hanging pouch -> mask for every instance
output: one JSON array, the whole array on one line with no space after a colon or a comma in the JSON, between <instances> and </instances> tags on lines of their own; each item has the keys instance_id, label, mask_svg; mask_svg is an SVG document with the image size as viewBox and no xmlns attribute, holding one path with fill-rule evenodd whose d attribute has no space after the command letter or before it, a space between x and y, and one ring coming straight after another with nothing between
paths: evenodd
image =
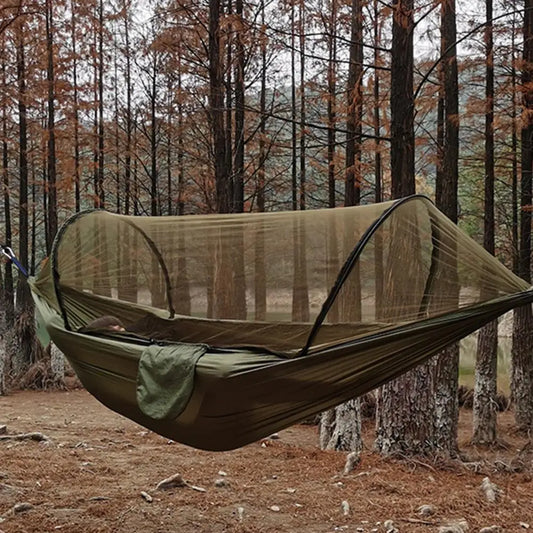
<instances>
[{"instance_id":1,"label":"hanging pouch","mask_svg":"<svg viewBox=\"0 0 533 533\"><path fill-rule=\"evenodd\" d=\"M173 344L168 346L152 345L144 350L140 358L137 377L137 400L140 410L146 415L156 420L173 419L180 415L185 408L193 392L195 369L198 359L207 352L207 346L195 344Z\"/></svg>"}]
</instances>

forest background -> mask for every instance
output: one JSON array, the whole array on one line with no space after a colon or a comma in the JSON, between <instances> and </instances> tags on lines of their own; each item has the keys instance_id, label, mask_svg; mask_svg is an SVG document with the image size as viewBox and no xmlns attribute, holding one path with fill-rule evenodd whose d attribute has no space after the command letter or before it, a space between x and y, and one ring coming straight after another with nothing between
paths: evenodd
<instances>
[{"instance_id":1,"label":"forest background","mask_svg":"<svg viewBox=\"0 0 533 533\"><path fill-rule=\"evenodd\" d=\"M133 215L180 215L197 213L296 210L356 205L423 193L433 198L440 209L526 281L531 279L531 176L533 156L533 0L492 1L455 4L455 0L325 1L242 0L164 1L43 0L0 3L0 108L2 168L1 243L15 250L22 265L33 274L49 251L58 228L67 217L86 208L100 208ZM378 451L457 455L459 347L454 345L432 361L383 388L378 395ZM41 349L36 341L29 287L10 261L0 266L0 320L5 348L0 364L0 395L15 385L61 383L64 371L59 355ZM492 323L478 335L473 439L486 445L497 442L496 407L497 324ZM528 305L514 313L511 386L518 429L530 432L533 416L532 310ZM322 416L322 446L360 450L360 403L355 400Z\"/></svg>"}]
</instances>

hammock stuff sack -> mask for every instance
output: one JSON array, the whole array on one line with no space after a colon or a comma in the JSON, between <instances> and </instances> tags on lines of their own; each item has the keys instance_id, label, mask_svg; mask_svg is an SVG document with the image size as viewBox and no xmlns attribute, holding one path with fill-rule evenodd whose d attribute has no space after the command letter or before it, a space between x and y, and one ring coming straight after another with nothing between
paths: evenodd
<instances>
[{"instance_id":1,"label":"hammock stuff sack","mask_svg":"<svg viewBox=\"0 0 533 533\"><path fill-rule=\"evenodd\" d=\"M402 374L508 310L533 301L531 288L452 223L426 197L414 196L399 201L356 207L293 212L155 217L120 216L99 210L77 214L65 223L57 235L50 257L38 276L30 281L37 308L53 341L64 352L86 389L111 409L170 439L207 450L226 450L242 446L366 392ZM91 330L86 324L103 315L116 315L124 324L127 331Z\"/></svg>"}]
</instances>

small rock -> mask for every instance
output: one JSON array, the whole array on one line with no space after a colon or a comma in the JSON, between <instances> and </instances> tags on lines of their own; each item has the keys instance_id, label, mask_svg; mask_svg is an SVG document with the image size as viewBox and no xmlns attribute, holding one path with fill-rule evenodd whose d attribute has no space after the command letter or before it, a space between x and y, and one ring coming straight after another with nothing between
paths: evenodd
<instances>
[{"instance_id":1,"label":"small rock","mask_svg":"<svg viewBox=\"0 0 533 533\"><path fill-rule=\"evenodd\" d=\"M287 493L294 494L296 491L296 489L294 488L287 488L286 491Z\"/></svg>"},{"instance_id":2,"label":"small rock","mask_svg":"<svg viewBox=\"0 0 533 533\"><path fill-rule=\"evenodd\" d=\"M432 505L421 505L417 510L418 514L424 517L428 517L434 514L435 514L436 510L434 506Z\"/></svg>"},{"instance_id":3,"label":"small rock","mask_svg":"<svg viewBox=\"0 0 533 533\"><path fill-rule=\"evenodd\" d=\"M360 527L356 529L357 532L362 533L364 532L364 528Z\"/></svg>"},{"instance_id":4,"label":"small rock","mask_svg":"<svg viewBox=\"0 0 533 533\"><path fill-rule=\"evenodd\" d=\"M356 452L352 452L347 455L343 473L346 475L353 471L360 462L360 453Z\"/></svg>"},{"instance_id":5,"label":"small rock","mask_svg":"<svg viewBox=\"0 0 533 533\"><path fill-rule=\"evenodd\" d=\"M294 506L298 508L302 508L303 506L303 504L297 503L295 503Z\"/></svg>"},{"instance_id":6,"label":"small rock","mask_svg":"<svg viewBox=\"0 0 533 533\"><path fill-rule=\"evenodd\" d=\"M7 434L7 426L5 425L0 425L0 435L4 435Z\"/></svg>"},{"instance_id":7,"label":"small rock","mask_svg":"<svg viewBox=\"0 0 533 533\"><path fill-rule=\"evenodd\" d=\"M501 491L494 483L493 484L487 476L482 481L480 488L483 491L488 502L492 503L496 502L498 496Z\"/></svg>"},{"instance_id":8,"label":"small rock","mask_svg":"<svg viewBox=\"0 0 533 533\"><path fill-rule=\"evenodd\" d=\"M34 506L32 504L24 502L25 503L20 503L15 505L12 509L15 514L29 511L29 510L33 509Z\"/></svg>"},{"instance_id":9,"label":"small rock","mask_svg":"<svg viewBox=\"0 0 533 533\"><path fill-rule=\"evenodd\" d=\"M185 484L193 490L204 493L208 491L205 488L193 485L191 485Z\"/></svg>"},{"instance_id":10,"label":"small rock","mask_svg":"<svg viewBox=\"0 0 533 533\"><path fill-rule=\"evenodd\" d=\"M349 515L350 511L350 506L348 502L349 501L344 500L341 504L341 508L344 516L345 516Z\"/></svg>"},{"instance_id":11,"label":"small rock","mask_svg":"<svg viewBox=\"0 0 533 533\"><path fill-rule=\"evenodd\" d=\"M159 482L156 487L157 490L166 490L177 487L183 487L187 486L187 484L179 473L174 475Z\"/></svg>"},{"instance_id":12,"label":"small rock","mask_svg":"<svg viewBox=\"0 0 533 533\"><path fill-rule=\"evenodd\" d=\"M503 531L501 527L496 525L492 525L492 526L482 528L479 533L502 533L502 531Z\"/></svg>"},{"instance_id":13,"label":"small rock","mask_svg":"<svg viewBox=\"0 0 533 533\"><path fill-rule=\"evenodd\" d=\"M280 511L280 507L276 505L274 505L270 507L270 511L271 510L275 512L279 512Z\"/></svg>"},{"instance_id":14,"label":"small rock","mask_svg":"<svg viewBox=\"0 0 533 533\"><path fill-rule=\"evenodd\" d=\"M451 522L450 523L439 528L438 533L466 533L469 528L468 523L463 519Z\"/></svg>"},{"instance_id":15,"label":"small rock","mask_svg":"<svg viewBox=\"0 0 533 533\"><path fill-rule=\"evenodd\" d=\"M519 524L521 528L525 529L529 529L530 527L530 525L529 524L524 522L520 522Z\"/></svg>"},{"instance_id":16,"label":"small rock","mask_svg":"<svg viewBox=\"0 0 533 533\"><path fill-rule=\"evenodd\" d=\"M221 470L219 472L218 470L218 475L220 476L224 476L223 477L227 476L227 473L225 471Z\"/></svg>"},{"instance_id":17,"label":"small rock","mask_svg":"<svg viewBox=\"0 0 533 533\"><path fill-rule=\"evenodd\" d=\"M268 438L272 440L279 440L280 438L279 434L278 433L275 433L271 434Z\"/></svg>"},{"instance_id":18,"label":"small rock","mask_svg":"<svg viewBox=\"0 0 533 533\"><path fill-rule=\"evenodd\" d=\"M151 495L144 491L140 491L142 492L140 493L143 499L145 499L148 503L152 503L153 499Z\"/></svg>"},{"instance_id":19,"label":"small rock","mask_svg":"<svg viewBox=\"0 0 533 533\"><path fill-rule=\"evenodd\" d=\"M223 478L218 478L220 479L216 479L214 483L214 486L218 488L229 487L229 485L230 485L228 480Z\"/></svg>"},{"instance_id":20,"label":"small rock","mask_svg":"<svg viewBox=\"0 0 533 533\"><path fill-rule=\"evenodd\" d=\"M237 507L237 516L239 521L242 521L244 517L244 513L245 511L243 507Z\"/></svg>"},{"instance_id":21,"label":"small rock","mask_svg":"<svg viewBox=\"0 0 533 533\"><path fill-rule=\"evenodd\" d=\"M383 524L384 530L385 528L386 533L399 533L399 531L394 525L392 520L386 520Z\"/></svg>"}]
</instances>

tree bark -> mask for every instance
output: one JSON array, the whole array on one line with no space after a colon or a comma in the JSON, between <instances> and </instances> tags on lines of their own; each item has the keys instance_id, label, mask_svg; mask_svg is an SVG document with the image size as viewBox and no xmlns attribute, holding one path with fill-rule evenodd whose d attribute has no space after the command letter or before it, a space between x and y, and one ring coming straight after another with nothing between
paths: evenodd
<instances>
[{"instance_id":1,"label":"tree bark","mask_svg":"<svg viewBox=\"0 0 533 533\"><path fill-rule=\"evenodd\" d=\"M375 443L375 449L384 455L407 454L431 454L434 450L434 371L432 362L418 367L397 379L383 386L378 394L376 419L377 437ZM396 0L393 5L393 33L391 75L391 173L393 198L398 198L413 194L415 189L414 146L414 103L413 80L413 34L414 26L413 11L414 5L413 0ZM402 306L402 295L393 294L389 297L398 301L388 301L394 306ZM396 246L407 246L416 250L417 242L409 243L396 242ZM404 275L401 271L393 275Z\"/></svg>"},{"instance_id":2,"label":"tree bark","mask_svg":"<svg viewBox=\"0 0 533 533\"><path fill-rule=\"evenodd\" d=\"M328 173L328 207L332 208L336 207L335 172L336 134L336 95L337 85L336 81L337 75L336 63L337 59L337 0L331 0L331 10L328 31L328 62L327 81L328 85L327 104L328 128L328 149L327 153Z\"/></svg>"},{"instance_id":3,"label":"tree bark","mask_svg":"<svg viewBox=\"0 0 533 533\"><path fill-rule=\"evenodd\" d=\"M47 252L50 253L53 240L57 232L58 227L57 204L57 190L55 134L55 86L54 63L54 48L53 8L51 0L46 0L46 26L47 58L47 74L48 96L47 108L48 114L47 135L48 139L47 152L47 189L48 193L47 214L47 229L46 234Z\"/></svg>"},{"instance_id":4,"label":"tree bark","mask_svg":"<svg viewBox=\"0 0 533 533\"><path fill-rule=\"evenodd\" d=\"M320 448L324 450L351 451L360 454L362 450L363 446L361 434L361 412L359 399L353 399L325 412L321 414L320 429Z\"/></svg>"},{"instance_id":5,"label":"tree bark","mask_svg":"<svg viewBox=\"0 0 533 533\"><path fill-rule=\"evenodd\" d=\"M524 4L523 49L523 63L521 76L523 117L521 132L521 161L520 222L519 275L527 281L531 282L531 220L533 155L533 90L532 85L533 75L533 0L525 0ZM519 429L529 431L533 423L533 393L532 389L533 369L533 364L531 356L533 349L531 333L533 329L533 318L530 304L516 309L514 313L513 334L511 389L515 406L515 420Z\"/></svg>"},{"instance_id":6,"label":"tree bark","mask_svg":"<svg viewBox=\"0 0 533 533\"><path fill-rule=\"evenodd\" d=\"M391 119L391 168L392 194L393 198L401 198L415 193L414 160L414 104L413 81L413 62L414 0L394 0L392 5L393 13L391 73L391 95L390 99Z\"/></svg>"},{"instance_id":7,"label":"tree bark","mask_svg":"<svg viewBox=\"0 0 533 533\"><path fill-rule=\"evenodd\" d=\"M473 411L473 443L489 445L495 444L497 439L497 413L495 408L497 392L497 363L498 329L497 321L493 321L479 331L476 365ZM484 248L493 255L495 250L494 193L495 172L494 167L494 66L492 18L492 0L486 0L486 9L485 44L486 51L485 124L485 191L484 214ZM483 286L483 291L487 298L493 296L487 288Z\"/></svg>"},{"instance_id":8,"label":"tree bark","mask_svg":"<svg viewBox=\"0 0 533 533\"><path fill-rule=\"evenodd\" d=\"M28 269L29 257L28 249L29 227L28 172L28 134L27 111L27 93L25 49L25 34L26 28L22 20L17 27L16 42L16 50L19 128L19 248L18 259L24 268ZM35 334L34 319L34 308L29 286L25 278L19 273L18 277L16 295L16 315L14 327L9 336L14 338L16 342L9 342L10 346L16 347L15 352L9 355L15 376L20 376L30 364L36 361L39 355Z\"/></svg>"},{"instance_id":9,"label":"tree bark","mask_svg":"<svg viewBox=\"0 0 533 533\"><path fill-rule=\"evenodd\" d=\"M457 223L457 196L458 174L459 140L458 82L456 42L456 19L455 0L444 0L441 5L441 53L443 57L441 79L443 84L441 88L443 104L443 131L439 135L443 142L441 153L440 171L437 175L436 190L436 204L453 222ZM435 365L435 426L434 441L441 453L451 456L457 455L457 432L459 409L457 393L459 373L459 344L448 346L437 358ZM456 266L450 264L446 275L451 281L449 285L440 289L449 298L459 298L456 280ZM450 242L451 250L455 248L455 243Z\"/></svg>"},{"instance_id":10,"label":"tree bark","mask_svg":"<svg viewBox=\"0 0 533 533\"><path fill-rule=\"evenodd\" d=\"M5 220L5 232L4 236L5 240L2 244L12 248L12 233L11 212L10 189L9 156L7 120L7 106L3 106L2 115L2 177L4 214ZM14 291L13 268L12 263L9 261L5 263L5 275L3 279L2 302L4 311L3 315L4 327L9 330L13 327L15 312L14 303ZM7 87L6 67L5 55L2 58L2 83L3 87Z\"/></svg>"},{"instance_id":11,"label":"tree bark","mask_svg":"<svg viewBox=\"0 0 533 533\"><path fill-rule=\"evenodd\" d=\"M224 88L223 67L221 59L220 26L221 9L220 0L209 0L209 80L210 84L209 103L209 117L213 139L214 171L216 187L217 209L219 213L230 213L231 202L230 191L230 178L226 164L226 144L224 122Z\"/></svg>"},{"instance_id":12,"label":"tree bark","mask_svg":"<svg viewBox=\"0 0 533 533\"><path fill-rule=\"evenodd\" d=\"M265 211L265 177L266 173L265 169L266 159L266 96L267 86L266 82L267 68L267 62L266 49L267 43L266 36L263 32L265 27L265 5L264 0L260 1L262 35L261 33L261 78L260 101L260 125L259 148L259 161L257 175L257 209L260 213ZM263 225L258 228L254 241L255 245L254 284L254 319L258 321L266 320L267 306L265 242Z\"/></svg>"},{"instance_id":13,"label":"tree bark","mask_svg":"<svg viewBox=\"0 0 533 533\"><path fill-rule=\"evenodd\" d=\"M73 102L74 152L74 176L75 198L75 211L78 212L81 210L81 201L80 182L81 178L80 163L79 118L78 74L77 30L76 7L75 1L71 0L71 38L73 62L72 67Z\"/></svg>"},{"instance_id":14,"label":"tree bark","mask_svg":"<svg viewBox=\"0 0 533 533\"><path fill-rule=\"evenodd\" d=\"M351 32L350 59L347 86L347 119L346 128L347 132L346 145L346 171L345 194L345 206L359 205L361 193L361 153L362 111L363 107L362 94L363 54L362 39L362 4L360 0L352 0L351 9Z\"/></svg>"}]
</instances>

